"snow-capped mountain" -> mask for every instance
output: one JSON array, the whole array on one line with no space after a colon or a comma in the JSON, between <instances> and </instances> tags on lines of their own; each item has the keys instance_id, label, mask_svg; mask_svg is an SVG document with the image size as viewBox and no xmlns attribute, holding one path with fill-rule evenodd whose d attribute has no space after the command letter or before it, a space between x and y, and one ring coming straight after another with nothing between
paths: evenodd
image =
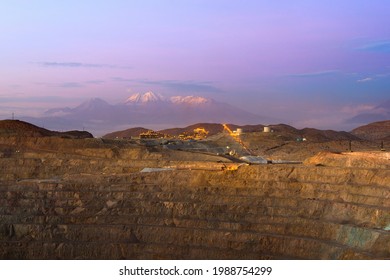
<instances>
[{"instance_id":1,"label":"snow-capped mountain","mask_svg":"<svg viewBox=\"0 0 390 280\"><path fill-rule=\"evenodd\" d=\"M153 92L150 91L143 94L139 93L136 93L132 95L124 101L124 104L128 104L126 105L133 104L142 104L153 103L158 102L165 101L165 99L162 95L153 93Z\"/></svg>"},{"instance_id":2,"label":"snow-capped mountain","mask_svg":"<svg viewBox=\"0 0 390 280\"><path fill-rule=\"evenodd\" d=\"M179 104L194 105L194 106L204 104L209 104L213 102L213 100L198 96L175 96L170 98L170 101L175 104Z\"/></svg>"},{"instance_id":3,"label":"snow-capped mountain","mask_svg":"<svg viewBox=\"0 0 390 280\"><path fill-rule=\"evenodd\" d=\"M103 100L98 98L94 98L87 101L74 108L57 108L46 111L42 117L37 119L29 118L24 119L37 124L44 124L45 127L56 130L60 129L68 130L84 128L84 127L95 134L97 130L105 132L115 130L117 127L145 125L162 127L165 125L178 125L183 126L199 122L220 123L251 124L268 123L276 121L270 118L259 116L236 107L212 99L199 96L175 96L170 98L166 98L158 94L151 92L147 92L142 94L138 93L132 95L120 103L112 105Z\"/></svg>"},{"instance_id":4,"label":"snow-capped mountain","mask_svg":"<svg viewBox=\"0 0 390 280\"><path fill-rule=\"evenodd\" d=\"M175 96L170 98L166 98L160 94L154 93L150 91L142 94L140 93L136 93L127 98L123 103L127 105L140 104L144 104L142 105L148 104L164 102L164 103L181 104L192 105L194 106L204 104L208 104L214 101L213 100L199 96Z\"/></svg>"}]
</instances>

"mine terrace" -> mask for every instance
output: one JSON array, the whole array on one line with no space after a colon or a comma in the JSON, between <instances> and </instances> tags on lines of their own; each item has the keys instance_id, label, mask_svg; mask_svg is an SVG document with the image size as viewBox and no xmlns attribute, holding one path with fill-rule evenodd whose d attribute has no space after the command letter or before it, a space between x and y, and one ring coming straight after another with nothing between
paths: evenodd
<instances>
[{"instance_id":1,"label":"mine terrace","mask_svg":"<svg viewBox=\"0 0 390 280\"><path fill-rule=\"evenodd\" d=\"M287 125L238 126L231 124L198 124L185 128L156 131L141 129L117 132L98 138L82 131L54 132L18 120L0 120L0 258L5 259L390 259L390 157L388 135L372 140L353 133L307 129L299 130Z\"/></svg>"}]
</instances>

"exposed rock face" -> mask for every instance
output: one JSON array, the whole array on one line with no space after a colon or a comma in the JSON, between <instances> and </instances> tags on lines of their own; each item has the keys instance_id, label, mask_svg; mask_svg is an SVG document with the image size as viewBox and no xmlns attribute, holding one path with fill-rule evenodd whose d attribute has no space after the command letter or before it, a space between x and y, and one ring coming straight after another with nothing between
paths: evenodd
<instances>
[{"instance_id":1,"label":"exposed rock face","mask_svg":"<svg viewBox=\"0 0 390 280\"><path fill-rule=\"evenodd\" d=\"M39 138L20 144L25 151L0 159L0 259L379 259L390 258L390 169L382 166L364 166L357 168L335 166L288 165L242 166L236 171L217 169L230 163L217 163L217 157L206 155L198 155L177 151L158 152L142 147L122 147L107 143L100 143L96 140L48 139ZM145 167L158 167L173 166L179 170L158 172L139 173ZM194 160L185 162L186 157ZM192 170L196 166L201 170Z\"/></svg>"},{"instance_id":2,"label":"exposed rock face","mask_svg":"<svg viewBox=\"0 0 390 280\"><path fill-rule=\"evenodd\" d=\"M370 152L356 152L338 153L322 152L312 157L305 160L305 164L311 165L324 166L344 167L365 168L379 168L390 169L390 152L378 152L372 151Z\"/></svg>"},{"instance_id":3,"label":"exposed rock face","mask_svg":"<svg viewBox=\"0 0 390 280\"><path fill-rule=\"evenodd\" d=\"M98 98L94 98L81 104L74 108L57 108L46 111L44 117L23 117L24 120L35 123L44 123L48 127L59 128L67 130L82 126L86 127L96 135L104 134L123 127L123 125L135 126L151 126L153 127L170 124L184 126L192 123L205 122L231 122L241 124L252 124L260 122L276 122L268 116L260 116L228 104L199 96L177 96L170 99L161 96L152 92L148 92L143 94L134 94L122 103L111 105L104 101Z\"/></svg>"}]
</instances>

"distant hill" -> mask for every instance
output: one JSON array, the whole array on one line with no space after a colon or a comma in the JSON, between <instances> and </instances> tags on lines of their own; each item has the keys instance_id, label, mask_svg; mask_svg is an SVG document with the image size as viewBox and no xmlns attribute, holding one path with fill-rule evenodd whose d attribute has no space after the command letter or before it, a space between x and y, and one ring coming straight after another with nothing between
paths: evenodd
<instances>
[{"instance_id":1,"label":"distant hill","mask_svg":"<svg viewBox=\"0 0 390 280\"><path fill-rule=\"evenodd\" d=\"M375 141L378 140L390 140L390 120L385 121L375 122L362 126L358 127L352 130L351 133L363 139Z\"/></svg>"},{"instance_id":2,"label":"distant hill","mask_svg":"<svg viewBox=\"0 0 390 280\"><path fill-rule=\"evenodd\" d=\"M117 127L122 127L125 125L136 127L161 127L162 125L179 126L184 126L195 123L230 123L245 124L268 123L277 121L267 116L263 116L248 112L240 108L209 98L198 96L175 96L170 98L166 98L158 94L151 92L147 92L142 94L138 93L130 96L122 102L115 104L110 104L103 100L98 98L91 99L73 108L66 107L47 110L40 118L24 117L23 120L34 123L41 124L49 128L67 130L76 128L80 129L84 127L91 131L108 133L107 131L113 130Z\"/></svg>"},{"instance_id":3,"label":"distant hill","mask_svg":"<svg viewBox=\"0 0 390 280\"><path fill-rule=\"evenodd\" d=\"M341 140L359 140L359 138L347 132L343 131L325 130L321 130L310 128L304 128L306 129L298 130L298 131L307 138L317 141L322 141Z\"/></svg>"},{"instance_id":4,"label":"distant hill","mask_svg":"<svg viewBox=\"0 0 390 280\"><path fill-rule=\"evenodd\" d=\"M222 124L206 123L200 123L192 125L186 127L178 128L171 128L157 131L157 132L174 136L177 136L185 132L192 132L196 128L202 127L209 131L209 135L214 135L223 131L223 127ZM138 137L140 133L148 131L149 129L141 127L137 127L119 131L108 133L102 137L108 139L123 138Z\"/></svg>"},{"instance_id":5,"label":"distant hill","mask_svg":"<svg viewBox=\"0 0 390 280\"><path fill-rule=\"evenodd\" d=\"M35 137L49 137L53 136L65 138L72 138L76 139L87 138L93 138L93 135L91 133L84 131L74 131L60 132L48 130L34 125L30 123L18 120L0 120L0 136L12 136Z\"/></svg>"},{"instance_id":6,"label":"distant hill","mask_svg":"<svg viewBox=\"0 0 390 280\"><path fill-rule=\"evenodd\" d=\"M199 123L192 125L182 128L173 128L161 130L159 132L170 135L175 136L177 136L185 132L193 132L194 129L199 128L203 128L208 131L209 131L209 136L217 134L223 131L223 127L222 124L214 123Z\"/></svg>"},{"instance_id":7,"label":"distant hill","mask_svg":"<svg viewBox=\"0 0 390 280\"><path fill-rule=\"evenodd\" d=\"M322 130L311 128L297 129L291 126L284 124L278 124L276 125L269 125L273 132L287 140L290 140L302 137L310 141L319 142L341 140L360 140L359 137L344 131ZM178 136L184 132L193 132L194 129L201 127L209 131L208 137L222 132L224 130L223 125L218 123L198 123L187 127L177 128L171 128L158 131L158 132L174 136ZM128 138L132 136L137 136L142 132L146 131L149 129L136 127L138 128L131 128L123 131L113 132L102 137L104 138ZM244 125L228 124L228 126L231 130L235 130L240 127L244 133L257 132L262 132L264 127L262 124L254 125Z\"/></svg>"},{"instance_id":8,"label":"distant hill","mask_svg":"<svg viewBox=\"0 0 390 280\"><path fill-rule=\"evenodd\" d=\"M149 129L141 127L135 127L137 128L132 128L120 131L109 133L103 136L102 138L109 139L121 138L125 138L138 137L139 135L140 134L148 131Z\"/></svg>"},{"instance_id":9,"label":"distant hill","mask_svg":"<svg viewBox=\"0 0 390 280\"><path fill-rule=\"evenodd\" d=\"M197 128L203 128L209 132L208 136L211 136L220 133L224 130L223 125L219 123L199 123L191 125L185 127L181 127L171 128L160 130L158 132L169 135L173 136L177 136L185 132L191 133ZM137 137L140 133L148 131L150 129L139 127L135 127L137 128L132 128L120 131L109 133L103 136L103 138L108 138L112 139L117 138L122 138ZM264 125L242 125L244 126L233 124L228 124L228 126L231 130L235 130L238 128L242 128L246 132L264 131L263 130Z\"/></svg>"},{"instance_id":10,"label":"distant hill","mask_svg":"<svg viewBox=\"0 0 390 280\"><path fill-rule=\"evenodd\" d=\"M291 126L283 124L279 124L277 125L270 125L270 128L276 133L287 138L291 138L300 137L305 138L309 141L318 142L332 141L345 140L359 140L359 138L347 132L343 131L323 130L312 128L297 129Z\"/></svg>"}]
</instances>

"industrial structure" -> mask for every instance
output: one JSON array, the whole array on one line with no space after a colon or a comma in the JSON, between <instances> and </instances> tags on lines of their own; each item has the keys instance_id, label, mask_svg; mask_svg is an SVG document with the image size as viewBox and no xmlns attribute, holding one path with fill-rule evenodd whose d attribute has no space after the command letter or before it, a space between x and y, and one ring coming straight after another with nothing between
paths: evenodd
<instances>
[{"instance_id":1,"label":"industrial structure","mask_svg":"<svg viewBox=\"0 0 390 280\"><path fill-rule=\"evenodd\" d=\"M196 128L191 132L186 131L178 135L177 138L181 140L201 140L205 138L206 138L209 133L206 129L202 127L197 127L199 128ZM171 139L176 138L176 137L166 134L160 132L152 131L154 130L149 130L146 132L140 133L139 136L140 139Z\"/></svg>"},{"instance_id":2,"label":"industrial structure","mask_svg":"<svg viewBox=\"0 0 390 280\"><path fill-rule=\"evenodd\" d=\"M223 124L223 127L236 142L250 155L252 155L252 153L249 149L243 142L240 137L240 136L242 133L242 129L240 129L240 128L235 131L233 131L229 128L227 124ZM239 130L239 134L238 132Z\"/></svg>"},{"instance_id":3,"label":"industrial structure","mask_svg":"<svg viewBox=\"0 0 390 280\"><path fill-rule=\"evenodd\" d=\"M167 135L162 133L156 132L152 130L148 130L147 132L140 133L139 136L140 139L156 139L167 138Z\"/></svg>"}]
</instances>

